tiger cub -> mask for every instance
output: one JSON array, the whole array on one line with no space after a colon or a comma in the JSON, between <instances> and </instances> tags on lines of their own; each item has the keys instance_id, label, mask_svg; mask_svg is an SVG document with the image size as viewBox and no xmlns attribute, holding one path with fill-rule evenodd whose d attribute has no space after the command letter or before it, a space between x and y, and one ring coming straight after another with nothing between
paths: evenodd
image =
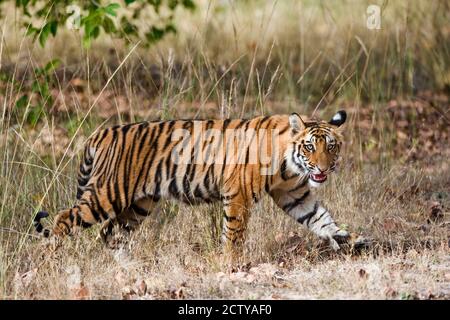
<instances>
[{"instance_id":1,"label":"tiger cub","mask_svg":"<svg viewBox=\"0 0 450 320\"><path fill-rule=\"evenodd\" d=\"M114 224L131 231L151 214L162 198L174 198L189 204L222 201L224 211L222 237L226 251L239 252L252 207L267 192L282 210L321 238L327 239L335 250L339 249L339 243L349 238L348 232L339 228L329 213L311 193L310 188L321 186L335 169L343 141L341 125L346 121L346 111L338 111L330 121L313 120L299 114L264 116L246 120L180 120L145 122L116 126L99 131L87 140L78 174L77 199L73 207L61 211L57 214L52 230L44 229L40 219L49 215L43 211L39 212L34 219L34 227L46 237L52 234L59 236L69 234L79 227L86 228L102 222L101 234L105 240L111 235Z\"/></svg>"}]
</instances>

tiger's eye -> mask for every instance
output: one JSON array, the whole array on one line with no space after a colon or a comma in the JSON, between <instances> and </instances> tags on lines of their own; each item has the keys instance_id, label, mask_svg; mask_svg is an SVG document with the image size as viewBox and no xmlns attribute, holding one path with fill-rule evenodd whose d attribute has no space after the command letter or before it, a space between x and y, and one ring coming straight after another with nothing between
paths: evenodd
<instances>
[{"instance_id":1,"label":"tiger's eye","mask_svg":"<svg viewBox=\"0 0 450 320\"><path fill-rule=\"evenodd\" d=\"M331 151L335 148L335 144L329 144L328 146L328 150Z\"/></svg>"},{"instance_id":2,"label":"tiger's eye","mask_svg":"<svg viewBox=\"0 0 450 320\"><path fill-rule=\"evenodd\" d=\"M314 149L312 144L306 144L305 147L307 151L312 152L313 150Z\"/></svg>"}]
</instances>

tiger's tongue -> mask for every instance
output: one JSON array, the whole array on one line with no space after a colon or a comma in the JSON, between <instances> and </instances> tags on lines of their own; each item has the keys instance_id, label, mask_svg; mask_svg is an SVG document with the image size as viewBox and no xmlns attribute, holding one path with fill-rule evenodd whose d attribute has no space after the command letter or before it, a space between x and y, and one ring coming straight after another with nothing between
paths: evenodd
<instances>
[{"instance_id":1,"label":"tiger's tongue","mask_svg":"<svg viewBox=\"0 0 450 320\"><path fill-rule=\"evenodd\" d=\"M326 175L324 174L312 174L313 179L318 181L322 181L326 179Z\"/></svg>"}]
</instances>

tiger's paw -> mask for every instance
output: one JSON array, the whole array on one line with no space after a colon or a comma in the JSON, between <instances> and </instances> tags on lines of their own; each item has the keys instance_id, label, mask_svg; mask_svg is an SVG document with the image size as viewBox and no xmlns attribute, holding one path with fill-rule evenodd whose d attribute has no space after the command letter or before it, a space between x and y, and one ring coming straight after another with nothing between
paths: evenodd
<instances>
[{"instance_id":1,"label":"tiger's paw","mask_svg":"<svg viewBox=\"0 0 450 320\"><path fill-rule=\"evenodd\" d=\"M340 229L332 235L332 238L339 244L349 243L348 242L351 237L350 233L345 230L341 229Z\"/></svg>"},{"instance_id":2,"label":"tiger's paw","mask_svg":"<svg viewBox=\"0 0 450 320\"><path fill-rule=\"evenodd\" d=\"M328 237L328 238L330 245L334 251L337 251L341 249L340 245L347 244L351 238L350 233L345 230L341 229L338 229Z\"/></svg>"}]
</instances>

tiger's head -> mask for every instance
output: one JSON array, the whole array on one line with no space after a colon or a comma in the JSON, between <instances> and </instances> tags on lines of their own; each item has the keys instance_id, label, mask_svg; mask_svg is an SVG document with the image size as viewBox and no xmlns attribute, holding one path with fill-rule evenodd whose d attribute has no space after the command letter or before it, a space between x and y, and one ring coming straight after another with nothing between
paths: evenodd
<instances>
[{"instance_id":1,"label":"tiger's head","mask_svg":"<svg viewBox=\"0 0 450 320\"><path fill-rule=\"evenodd\" d=\"M286 158L289 169L300 174L309 174L309 184L314 187L318 187L327 180L327 176L335 170L343 140L342 133L342 125L346 120L346 111L338 111L329 122L323 121L311 121L305 122L298 114L294 113L289 116L289 122L291 130L291 135L290 144L287 150Z\"/></svg>"}]
</instances>

